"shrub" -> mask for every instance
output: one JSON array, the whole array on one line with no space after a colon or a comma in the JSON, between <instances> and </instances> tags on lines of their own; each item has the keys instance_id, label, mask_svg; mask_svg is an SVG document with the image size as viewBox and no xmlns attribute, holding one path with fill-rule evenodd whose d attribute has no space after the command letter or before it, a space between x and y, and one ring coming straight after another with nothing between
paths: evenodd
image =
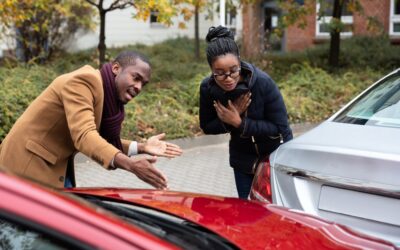
<instances>
[{"instance_id":1,"label":"shrub","mask_svg":"<svg viewBox=\"0 0 400 250\"><path fill-rule=\"evenodd\" d=\"M144 47L143 45L139 46L132 46L127 48L135 49L144 53L149 57L153 67L152 78L152 82L157 83L162 83L163 86L173 83L177 81L182 82L188 81L199 73L208 71L209 70L204 53L201 53L200 59L196 59L194 55L194 41L184 37L168 40L162 43L151 46ZM201 42L201 47L204 48L205 44Z\"/></svg>"},{"instance_id":2,"label":"shrub","mask_svg":"<svg viewBox=\"0 0 400 250\"><path fill-rule=\"evenodd\" d=\"M113 57L123 49L135 49L148 55L153 65L152 79L140 95L132 100L126 107L126 119L123 125L122 135L127 138L133 138L138 139L166 131L168 139L197 135L201 133L198 120L199 102L199 86L201 81L209 72L208 64L203 56L200 60L194 60L193 41L182 37L152 46L137 45L123 48L110 49L108 56ZM267 70L278 84L285 100L291 123L306 122L319 122L331 115L363 89L389 71L366 67L355 69L349 68L334 74L329 73L326 69L307 62L310 58L317 57L317 52L305 53L292 53L288 55L274 55L266 59L261 57L256 60L250 60L260 67ZM85 64L90 64L95 67L97 56L94 50L89 50L73 54L59 54L59 60L54 60L46 66L29 66L18 65L13 68L0 68L0 141L2 140L16 120L31 102L57 75L71 71Z\"/></svg>"},{"instance_id":3,"label":"shrub","mask_svg":"<svg viewBox=\"0 0 400 250\"><path fill-rule=\"evenodd\" d=\"M20 66L12 69L0 68L0 98L1 102L0 107L0 141L2 141L17 119L24 111L34 98L39 95L44 88L52 81L56 74L53 70L46 67L39 66L25 67Z\"/></svg>"},{"instance_id":4,"label":"shrub","mask_svg":"<svg viewBox=\"0 0 400 250\"><path fill-rule=\"evenodd\" d=\"M393 70L400 65L400 46L392 45L388 37L386 36L355 36L341 41L341 46L339 62L341 68L363 69L368 68L379 70L385 69L389 71ZM329 43L312 48L305 51L307 61L312 65L319 67L328 68L329 47Z\"/></svg>"},{"instance_id":5,"label":"shrub","mask_svg":"<svg viewBox=\"0 0 400 250\"><path fill-rule=\"evenodd\" d=\"M148 56L152 65L152 74L151 83L161 83L157 86L164 87L179 81L180 82L188 81L199 73L208 71L209 69L204 53L201 53L200 59L194 59L194 41L185 37L181 37L179 38L167 40L161 43L150 46L139 44L116 48L108 48L106 57L108 61L115 58L117 54L124 50L136 50ZM65 53L61 53L57 55L56 59L49 64L53 67L60 73L68 72L85 64L89 64L94 67L98 67L98 63L97 60L98 56L95 49L91 49L71 54ZM205 42L201 42L201 47L204 51Z\"/></svg>"},{"instance_id":6,"label":"shrub","mask_svg":"<svg viewBox=\"0 0 400 250\"><path fill-rule=\"evenodd\" d=\"M141 94L126 106L126 119L123 126L122 134L128 138L146 137L157 133L166 132L168 138L174 138L190 136L200 133L198 122L198 94L200 81L209 70L206 60L194 60L193 41L186 38L180 38L173 40L169 40L163 43L150 46L138 45L121 48L108 49L108 58L116 56L121 51L127 49L135 49L148 55L153 65L153 69L151 83L147 85ZM31 102L57 75L71 71L85 64L89 64L96 67L97 56L95 50L87 50L78 53L70 54L59 52L57 56L58 60L54 59L46 65L48 67L17 65L10 69L0 68L0 98L2 102L0 106L0 141L4 138L13 124Z\"/></svg>"},{"instance_id":7,"label":"shrub","mask_svg":"<svg viewBox=\"0 0 400 250\"><path fill-rule=\"evenodd\" d=\"M335 74L341 74L344 72L349 71L372 69L378 71L391 71L399 67L400 63L400 46L396 46L391 44L388 36L355 36L341 41L341 49L339 61L340 67ZM291 65L306 63L313 67L321 68L325 70L330 70L328 63L329 53L329 43L325 43L306 50L301 52L279 53L270 53L249 59L262 69L266 71L277 81L283 79L291 70Z\"/></svg>"},{"instance_id":8,"label":"shrub","mask_svg":"<svg viewBox=\"0 0 400 250\"><path fill-rule=\"evenodd\" d=\"M155 86L148 85L142 93L128 104L125 109L126 115L122 134L127 138L133 138L137 139L164 132L167 132L167 138L176 138L193 136L197 134L201 133L198 122L199 103L199 91L200 83L205 74L199 74L184 84L175 84L168 88L159 88Z\"/></svg>"},{"instance_id":9,"label":"shrub","mask_svg":"<svg viewBox=\"0 0 400 250\"><path fill-rule=\"evenodd\" d=\"M285 101L291 123L308 122L319 122L327 118L353 98L360 92L384 75L381 72L368 69L358 72L349 71L342 74L332 75L323 69L311 67L308 63L292 65L290 72L285 80L278 83Z\"/></svg>"}]
</instances>

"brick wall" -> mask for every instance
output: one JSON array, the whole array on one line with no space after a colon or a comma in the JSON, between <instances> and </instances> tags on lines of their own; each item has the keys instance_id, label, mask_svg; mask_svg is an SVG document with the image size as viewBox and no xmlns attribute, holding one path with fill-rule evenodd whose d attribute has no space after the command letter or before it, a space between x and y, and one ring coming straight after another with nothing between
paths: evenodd
<instances>
[{"instance_id":1,"label":"brick wall","mask_svg":"<svg viewBox=\"0 0 400 250\"><path fill-rule=\"evenodd\" d=\"M370 17L374 17L380 22L386 33L388 33L389 29L390 7L390 0L360 0L361 4L364 10L365 16ZM353 33L356 34L368 35L373 34L377 34L380 30L374 29L375 30L368 29L367 19L359 14L355 14L353 17Z\"/></svg>"},{"instance_id":2,"label":"brick wall","mask_svg":"<svg viewBox=\"0 0 400 250\"><path fill-rule=\"evenodd\" d=\"M374 17L381 23L382 27L387 34L389 29L390 5L390 0L359 0L364 10L364 16L357 14L353 15L353 35L372 35L380 33L376 26L374 30L368 29L367 19L364 17ZM307 18L308 23L307 27L303 30L294 26L287 28L286 32L287 36L286 41L286 51L297 51L302 50L306 48L311 47L318 43L327 42L329 39L329 37L325 38L316 38L316 16L311 16Z\"/></svg>"},{"instance_id":3,"label":"brick wall","mask_svg":"<svg viewBox=\"0 0 400 250\"><path fill-rule=\"evenodd\" d=\"M308 26L303 29L296 26L298 25L293 25L287 28L285 32L285 36L286 42L285 51L299 51L304 50L304 49L309 47L314 44L315 37L316 21L316 17L312 16L308 16L310 17L307 17L307 22Z\"/></svg>"}]
</instances>

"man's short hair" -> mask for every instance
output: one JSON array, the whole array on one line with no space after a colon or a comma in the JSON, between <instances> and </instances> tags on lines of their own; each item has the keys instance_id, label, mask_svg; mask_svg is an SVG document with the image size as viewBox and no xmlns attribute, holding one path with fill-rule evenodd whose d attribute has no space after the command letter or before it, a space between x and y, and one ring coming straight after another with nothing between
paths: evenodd
<instances>
[{"instance_id":1,"label":"man's short hair","mask_svg":"<svg viewBox=\"0 0 400 250\"><path fill-rule=\"evenodd\" d=\"M139 59L151 66L151 65L148 58L144 55L139 52L135 51L121 51L114 60L113 63L117 62L120 66L124 68L124 67L132 65L135 65L137 61L137 59Z\"/></svg>"}]
</instances>

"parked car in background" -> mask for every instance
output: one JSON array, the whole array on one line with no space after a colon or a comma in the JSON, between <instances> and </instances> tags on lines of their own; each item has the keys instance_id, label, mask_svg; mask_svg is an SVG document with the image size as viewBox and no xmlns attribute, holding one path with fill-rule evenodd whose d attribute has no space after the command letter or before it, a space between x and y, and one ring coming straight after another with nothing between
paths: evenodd
<instances>
[{"instance_id":1,"label":"parked car in background","mask_svg":"<svg viewBox=\"0 0 400 250\"><path fill-rule=\"evenodd\" d=\"M396 249L391 243L355 233L345 227L302 213L296 212L277 206L231 198L165 191L103 188L90 188L70 189L60 193L0 172L0 249L130 249L238 249Z\"/></svg>"},{"instance_id":2,"label":"parked car in background","mask_svg":"<svg viewBox=\"0 0 400 250\"><path fill-rule=\"evenodd\" d=\"M375 83L326 121L308 132L281 146L269 156L269 162L264 163L258 168L250 195L251 199L273 203L287 207L304 211L349 226L362 232L389 240L400 246L400 68Z\"/></svg>"}]
</instances>

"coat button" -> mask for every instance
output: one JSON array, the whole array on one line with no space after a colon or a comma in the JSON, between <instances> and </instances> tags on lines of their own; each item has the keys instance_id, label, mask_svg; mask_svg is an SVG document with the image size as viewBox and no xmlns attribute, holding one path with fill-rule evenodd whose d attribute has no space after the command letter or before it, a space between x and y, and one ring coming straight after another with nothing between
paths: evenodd
<instances>
[{"instance_id":1,"label":"coat button","mask_svg":"<svg viewBox=\"0 0 400 250\"><path fill-rule=\"evenodd\" d=\"M59 179L60 182L64 182L64 176L60 176Z\"/></svg>"}]
</instances>

